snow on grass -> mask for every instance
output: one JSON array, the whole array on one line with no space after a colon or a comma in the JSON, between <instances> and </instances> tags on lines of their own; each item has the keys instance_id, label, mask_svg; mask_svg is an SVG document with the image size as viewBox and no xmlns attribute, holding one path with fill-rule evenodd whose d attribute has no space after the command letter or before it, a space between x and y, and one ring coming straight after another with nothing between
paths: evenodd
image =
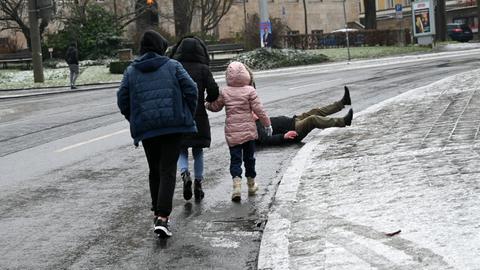
<instances>
[{"instance_id":1,"label":"snow on grass","mask_svg":"<svg viewBox=\"0 0 480 270\"><path fill-rule=\"evenodd\" d=\"M33 70L0 70L0 89L13 89L36 88L56 86L69 86L69 71L68 67L63 67L54 69L48 68L44 68L44 75L45 83L33 83ZM77 85L109 82L119 82L122 78L122 74L110 74L108 67L105 64L100 66L80 66L80 74L77 80Z\"/></svg>"},{"instance_id":2,"label":"snow on grass","mask_svg":"<svg viewBox=\"0 0 480 270\"><path fill-rule=\"evenodd\" d=\"M407 54L422 52L429 52L433 50L429 47L413 46L398 46L400 47L392 46L388 47L384 46L376 46L372 47L351 47L350 49L351 59L368 58L375 58L387 56ZM326 55L329 59L333 61L344 60L348 59L348 55L347 48L331 48L329 49L323 49L313 50L310 52Z\"/></svg>"}]
</instances>

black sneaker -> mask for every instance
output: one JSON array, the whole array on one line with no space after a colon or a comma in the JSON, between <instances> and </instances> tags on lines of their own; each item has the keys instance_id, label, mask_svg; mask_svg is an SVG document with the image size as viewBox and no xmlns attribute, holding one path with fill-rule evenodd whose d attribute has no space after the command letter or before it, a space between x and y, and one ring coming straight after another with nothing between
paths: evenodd
<instances>
[{"instance_id":1,"label":"black sneaker","mask_svg":"<svg viewBox=\"0 0 480 270\"><path fill-rule=\"evenodd\" d=\"M190 175L190 174L187 170L185 173L184 171L181 175L183 182L183 195L185 200L190 200L192 197L192 181Z\"/></svg>"},{"instance_id":2,"label":"black sneaker","mask_svg":"<svg viewBox=\"0 0 480 270\"><path fill-rule=\"evenodd\" d=\"M72 91L73 89L77 89L77 87L72 85L71 87Z\"/></svg>"},{"instance_id":3,"label":"black sneaker","mask_svg":"<svg viewBox=\"0 0 480 270\"><path fill-rule=\"evenodd\" d=\"M346 126L350 126L352 121L353 115L353 111L354 110L350 109L347 114L344 118L344 122Z\"/></svg>"},{"instance_id":4,"label":"black sneaker","mask_svg":"<svg viewBox=\"0 0 480 270\"><path fill-rule=\"evenodd\" d=\"M157 219L154 226L154 231L160 238L164 238L171 237L172 235L172 233L169 228L169 222L167 218L167 220L163 220L159 218L157 218Z\"/></svg>"},{"instance_id":5,"label":"black sneaker","mask_svg":"<svg viewBox=\"0 0 480 270\"><path fill-rule=\"evenodd\" d=\"M198 201L203 199L204 197L204 190L203 192L202 187L201 180L195 179L194 184L194 192L195 200L197 200Z\"/></svg>"},{"instance_id":6,"label":"black sneaker","mask_svg":"<svg viewBox=\"0 0 480 270\"><path fill-rule=\"evenodd\" d=\"M341 101L343 104L344 105L351 105L351 100L349 90L347 86L344 86L344 90L345 90L343 98L342 97Z\"/></svg>"}]
</instances>

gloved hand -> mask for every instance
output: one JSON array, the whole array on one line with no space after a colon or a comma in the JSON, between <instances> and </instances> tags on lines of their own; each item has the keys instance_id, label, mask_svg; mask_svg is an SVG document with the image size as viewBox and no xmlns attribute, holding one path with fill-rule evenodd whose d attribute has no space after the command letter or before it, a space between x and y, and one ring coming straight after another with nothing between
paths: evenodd
<instances>
[{"instance_id":1,"label":"gloved hand","mask_svg":"<svg viewBox=\"0 0 480 270\"><path fill-rule=\"evenodd\" d=\"M267 134L267 136L270 136L268 137L272 136L273 130L272 126L271 125L267 127L265 127L265 130Z\"/></svg>"},{"instance_id":2,"label":"gloved hand","mask_svg":"<svg viewBox=\"0 0 480 270\"><path fill-rule=\"evenodd\" d=\"M296 131L292 130L291 130L289 131L288 132L284 134L284 139L288 140L288 139L292 140L299 135L298 134Z\"/></svg>"}]
</instances>

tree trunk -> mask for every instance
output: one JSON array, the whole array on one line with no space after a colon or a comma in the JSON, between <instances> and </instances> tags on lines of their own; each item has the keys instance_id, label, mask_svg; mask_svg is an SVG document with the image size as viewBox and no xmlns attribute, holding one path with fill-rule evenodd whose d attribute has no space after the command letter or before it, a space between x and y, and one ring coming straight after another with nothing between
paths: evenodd
<instances>
[{"instance_id":1,"label":"tree trunk","mask_svg":"<svg viewBox=\"0 0 480 270\"><path fill-rule=\"evenodd\" d=\"M173 0L174 7L175 33L176 37L181 37L185 35L190 32L190 26L191 20L192 19L188 18L189 13L187 8L189 4L189 0L175 0L174 2Z\"/></svg>"},{"instance_id":2,"label":"tree trunk","mask_svg":"<svg viewBox=\"0 0 480 270\"><path fill-rule=\"evenodd\" d=\"M437 40L444 41L446 40L446 23L445 0L437 0L436 24L437 29L436 30Z\"/></svg>"},{"instance_id":3,"label":"tree trunk","mask_svg":"<svg viewBox=\"0 0 480 270\"><path fill-rule=\"evenodd\" d=\"M308 26L307 11L307 7L306 0L303 0L304 13L304 17L305 31L305 35L308 35Z\"/></svg>"},{"instance_id":4,"label":"tree trunk","mask_svg":"<svg viewBox=\"0 0 480 270\"><path fill-rule=\"evenodd\" d=\"M375 29L377 28L376 19L376 7L375 0L362 0L364 1L365 13L365 28L368 29Z\"/></svg>"},{"instance_id":5,"label":"tree trunk","mask_svg":"<svg viewBox=\"0 0 480 270\"><path fill-rule=\"evenodd\" d=\"M477 37L480 41L480 0L477 0L477 29L479 29L479 31L477 33Z\"/></svg>"}]
</instances>

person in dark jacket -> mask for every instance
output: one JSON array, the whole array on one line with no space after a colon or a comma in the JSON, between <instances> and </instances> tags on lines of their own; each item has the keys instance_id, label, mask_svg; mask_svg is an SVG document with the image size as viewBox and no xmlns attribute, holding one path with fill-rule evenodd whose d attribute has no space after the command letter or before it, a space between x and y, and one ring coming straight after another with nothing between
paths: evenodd
<instances>
[{"instance_id":1,"label":"person in dark jacket","mask_svg":"<svg viewBox=\"0 0 480 270\"><path fill-rule=\"evenodd\" d=\"M209 69L209 56L206 45L201 39L192 36L188 36L179 41L172 49L170 53L170 57L180 62L192 78L197 83L198 93L198 104L194 118L198 129L198 133L185 134L181 143L181 148L178 162L183 182L183 195L185 200L191 199L192 195L192 181L188 167L188 148L192 148L192 153L194 161L193 165L194 169L194 185L193 192L196 200L201 200L204 196L202 185L204 164L203 159L203 148L210 147L211 139L210 125L207 113L204 105L204 101L211 102L215 101L219 95L219 89ZM205 99L205 90L207 94Z\"/></svg>"},{"instance_id":2,"label":"person in dark jacket","mask_svg":"<svg viewBox=\"0 0 480 270\"><path fill-rule=\"evenodd\" d=\"M75 83L77 78L78 78L79 72L79 62L78 51L75 43L71 43L67 50L65 59L69 67L70 73L70 85L71 89L76 89Z\"/></svg>"},{"instance_id":3,"label":"person in dark jacket","mask_svg":"<svg viewBox=\"0 0 480 270\"><path fill-rule=\"evenodd\" d=\"M126 70L120 87L117 93L117 101L120 111L130 123L130 131L136 147L141 140L145 152L149 168L149 180L152 203L152 209L154 213L154 232L161 237L168 237L172 235L168 223L169 217L172 210L172 204L176 178L177 162L179 154L181 134L190 133L197 131L194 119L197 103L197 86L179 62L170 59L164 55L168 42L159 34L152 30L147 30L142 37L140 47L140 55Z\"/></svg>"},{"instance_id":4,"label":"person in dark jacket","mask_svg":"<svg viewBox=\"0 0 480 270\"><path fill-rule=\"evenodd\" d=\"M323 129L333 127L341 127L350 126L353 116L353 111L351 108L344 117L336 118L327 117L330 115L340 111L347 105L351 105L351 100L349 90L347 86L344 87L345 92L342 99L324 107L316 108L297 116L290 117L284 116L270 117L273 130L273 136L267 136L265 130L259 120L256 121L258 136L256 143L258 145L281 145L299 142L309 134L315 128Z\"/></svg>"}]
</instances>

